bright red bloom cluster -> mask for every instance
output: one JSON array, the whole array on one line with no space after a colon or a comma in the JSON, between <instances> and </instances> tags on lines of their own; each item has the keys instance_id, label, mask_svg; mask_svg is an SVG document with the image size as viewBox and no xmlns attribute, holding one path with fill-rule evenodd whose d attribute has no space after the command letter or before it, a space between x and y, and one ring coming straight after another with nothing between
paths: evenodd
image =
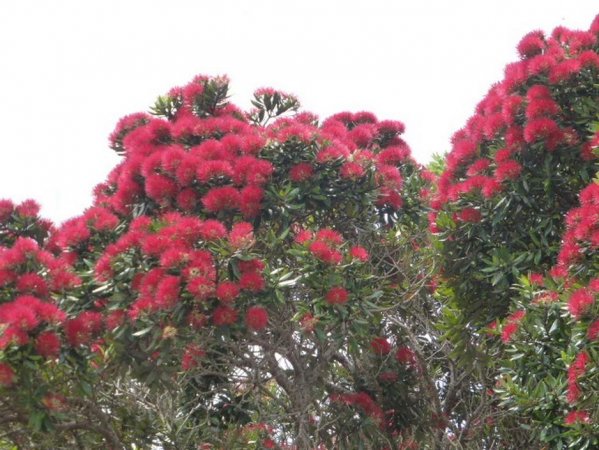
<instances>
[{"instance_id":1,"label":"bright red bloom cluster","mask_svg":"<svg viewBox=\"0 0 599 450\"><path fill-rule=\"evenodd\" d=\"M229 233L224 224L214 219L204 220L171 212L154 219L146 216L141 216L132 221L128 232L124 234L113 244L109 245L96 266L96 273L99 279L106 280L112 277L114 263L127 255L135 254L156 262L152 269L138 274L133 285L138 296L128 308L128 314L131 319L137 319L141 314L172 310L182 301L191 302L193 309L191 314L206 313L213 298L222 302L213 309L213 323L218 326L234 324L239 314L231 304L244 291L256 293L266 288L262 272L264 265L260 260L238 260L239 279L231 280L221 277L217 283L217 269L213 254L205 248L208 243L227 239L233 249L244 248L253 243L253 226L244 222L238 222Z\"/></svg>"},{"instance_id":2,"label":"bright red bloom cluster","mask_svg":"<svg viewBox=\"0 0 599 450\"><path fill-rule=\"evenodd\" d=\"M356 393L334 394L330 396L331 401L358 407L363 413L379 422L384 427L384 418L385 416L383 410L369 394L365 392L354 392Z\"/></svg>"},{"instance_id":3,"label":"bright red bloom cluster","mask_svg":"<svg viewBox=\"0 0 599 450\"><path fill-rule=\"evenodd\" d=\"M246 324L248 328L255 331L259 331L265 328L268 324L268 317L269 319L268 311L262 307L258 306L252 306L247 310L245 320Z\"/></svg>"},{"instance_id":4,"label":"bright red bloom cluster","mask_svg":"<svg viewBox=\"0 0 599 450\"><path fill-rule=\"evenodd\" d=\"M34 341L37 352L47 358L56 357L60 350L60 339L57 333L67 316L56 304L50 294L58 294L80 285L80 279L73 273L69 264L63 259L57 258L42 248L34 239L17 236L10 247L0 247L0 291L2 298L0 305L0 326L3 330L0 339L0 350L12 345L22 346ZM27 209L27 214L37 213L37 209L32 207ZM11 221L11 215L4 215L7 221Z\"/></svg>"},{"instance_id":5,"label":"bright red bloom cluster","mask_svg":"<svg viewBox=\"0 0 599 450\"><path fill-rule=\"evenodd\" d=\"M341 305L347 303L349 297L349 293L344 287L336 286L329 289L325 296L326 301L331 305Z\"/></svg>"},{"instance_id":6,"label":"bright red bloom cluster","mask_svg":"<svg viewBox=\"0 0 599 450\"><path fill-rule=\"evenodd\" d=\"M475 115L469 119L465 128L457 132L452 139L453 147L446 160L446 168L437 185L438 189L431 205L436 209L441 209L449 202L454 202L473 194L487 199L493 197L505 188L505 184L520 177L523 171L523 160L538 152L577 151L582 162L595 159L590 147L592 139L574 127L570 112L562 111L556 100L556 94L568 80L578 77L596 76L599 71L599 56L596 51L597 35L592 29L587 32L573 31L559 27L547 39L541 31L534 31L526 35L517 47L522 59L506 67L504 80L492 87L484 99L478 104Z\"/></svg>"},{"instance_id":7,"label":"bright red bloom cluster","mask_svg":"<svg viewBox=\"0 0 599 450\"><path fill-rule=\"evenodd\" d=\"M572 293L568 301L568 309L571 314L577 319L581 319L589 309L595 302L595 295L590 289L586 288L581 288Z\"/></svg>"},{"instance_id":8,"label":"bright red bloom cluster","mask_svg":"<svg viewBox=\"0 0 599 450\"><path fill-rule=\"evenodd\" d=\"M6 387L10 387L16 380L16 374L13 368L9 365L3 362L0 362L0 386Z\"/></svg>"},{"instance_id":9,"label":"bright red bloom cluster","mask_svg":"<svg viewBox=\"0 0 599 450\"><path fill-rule=\"evenodd\" d=\"M401 364L405 365L409 367L414 367L417 361L416 356L413 350L406 346L400 346L397 350L395 356L396 360Z\"/></svg>"},{"instance_id":10,"label":"bright red bloom cluster","mask_svg":"<svg viewBox=\"0 0 599 450\"><path fill-rule=\"evenodd\" d=\"M577 356L574 362L570 366L568 370L568 380L567 399L570 404L575 403L579 398L581 393L579 384L578 383L579 378L585 374L586 368L590 360L589 354L585 351L581 351Z\"/></svg>"},{"instance_id":11,"label":"bright red bloom cluster","mask_svg":"<svg viewBox=\"0 0 599 450\"><path fill-rule=\"evenodd\" d=\"M513 313L506 318L504 324L502 328L501 338L504 343L509 343L514 335L519 329L520 323L525 316L526 312L522 310L518 310Z\"/></svg>"},{"instance_id":12,"label":"bright red bloom cluster","mask_svg":"<svg viewBox=\"0 0 599 450\"><path fill-rule=\"evenodd\" d=\"M590 423L590 417L588 412L584 411L575 410L568 413L565 418L563 422L567 425L572 425L580 423L584 424L586 423Z\"/></svg>"},{"instance_id":13,"label":"bright red bloom cluster","mask_svg":"<svg viewBox=\"0 0 599 450\"><path fill-rule=\"evenodd\" d=\"M566 230L563 237L563 243L558 258L558 264L564 268L582 259L585 255L590 257L595 253L599 247L599 183L592 183L580 192L580 207L570 210L566 217Z\"/></svg>"},{"instance_id":14,"label":"bright red bloom cluster","mask_svg":"<svg viewBox=\"0 0 599 450\"><path fill-rule=\"evenodd\" d=\"M372 351L376 354L380 356L384 356L390 353L392 349L391 343L387 339L383 337L376 337L371 340L370 345Z\"/></svg>"}]
</instances>

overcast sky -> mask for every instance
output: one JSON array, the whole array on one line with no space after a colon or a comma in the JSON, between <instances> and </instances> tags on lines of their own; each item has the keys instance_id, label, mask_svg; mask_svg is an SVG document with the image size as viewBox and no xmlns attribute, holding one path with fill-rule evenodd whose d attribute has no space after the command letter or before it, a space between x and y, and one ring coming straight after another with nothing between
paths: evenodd
<instances>
[{"instance_id":1,"label":"overcast sky","mask_svg":"<svg viewBox=\"0 0 599 450\"><path fill-rule=\"evenodd\" d=\"M195 74L230 75L232 101L245 108L254 89L268 85L297 94L304 107L324 118L336 112L369 110L382 119L402 120L408 128L405 137L418 161L426 163L433 153L447 152L451 135L463 125L491 84L501 79L504 65L517 59L515 47L522 35L536 28L549 32L557 25L586 30L599 9L597 0L517 0L486 1L330 0L217 0L207 1L96 0L0 1L0 197L18 201L31 197L42 203L42 215L60 222L83 211L91 203L91 191L119 160L107 146L107 138L120 116L147 109L158 95L189 81Z\"/></svg>"}]
</instances>

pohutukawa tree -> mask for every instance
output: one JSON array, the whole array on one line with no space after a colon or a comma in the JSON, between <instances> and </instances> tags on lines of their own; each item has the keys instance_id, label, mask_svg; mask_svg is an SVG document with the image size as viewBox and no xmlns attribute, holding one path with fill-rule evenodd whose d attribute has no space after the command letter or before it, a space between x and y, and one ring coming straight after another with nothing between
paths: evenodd
<instances>
[{"instance_id":1,"label":"pohutukawa tree","mask_svg":"<svg viewBox=\"0 0 599 450\"><path fill-rule=\"evenodd\" d=\"M501 404L495 406L519 415L518 421L534 431L531 436L539 446L549 442L552 447L594 448L598 443L596 407L597 375L596 311L595 304L597 268L596 255L598 245L596 196L597 186L593 179L598 170L599 90L599 21L596 17L589 31L572 31L559 26L547 37L540 31L529 32L518 45L521 60L506 67L504 80L492 87L465 128L456 134L432 203L431 228L438 238L443 265L442 281L439 296L446 302L447 318L444 324L448 337L458 348L479 350L484 367L493 367L489 358L503 359L481 387L496 381L495 391Z\"/></svg>"},{"instance_id":2,"label":"pohutukawa tree","mask_svg":"<svg viewBox=\"0 0 599 450\"><path fill-rule=\"evenodd\" d=\"M320 124L314 115L296 112L300 103L292 96L270 89L257 90L253 102L255 110L245 113L227 102L228 79L200 77L158 99L150 114L136 114L123 118L110 138L111 147L124 159L95 191L94 205L81 216L65 222L45 243L44 252L78 275L75 291L51 296L47 288L33 294L27 318L5 314L9 328L34 334L30 340L6 338L2 383L18 394L28 389L32 405L9 420L14 441L43 445L41 431L64 432L60 439L89 446L109 441L113 446L148 445L181 448L197 442L224 448L291 446L306 448L356 445L362 439L380 447L406 442L430 429L435 405L422 391L434 387L421 376L425 362L399 321L390 320L405 294L415 295L424 284L422 271L389 257L407 232L417 230L422 218L419 194L426 185L427 174L412 159L407 144L399 137L405 127L398 121L378 121L372 113L339 113ZM25 283L10 279L5 280L9 313L25 303L16 287ZM104 397L95 411L109 431L100 434L82 399L94 403L100 392ZM50 321L34 308L47 295L57 318ZM59 389L57 370L65 370L74 378ZM26 370L36 371L39 393L31 394L31 376ZM45 266L27 268L38 278L46 276ZM3 254L8 271L18 268ZM121 409L128 411L126 420L118 414ZM8 409L18 400L6 399ZM90 385L76 384L77 376ZM371 252L383 246L387 252Z\"/></svg>"}]
</instances>

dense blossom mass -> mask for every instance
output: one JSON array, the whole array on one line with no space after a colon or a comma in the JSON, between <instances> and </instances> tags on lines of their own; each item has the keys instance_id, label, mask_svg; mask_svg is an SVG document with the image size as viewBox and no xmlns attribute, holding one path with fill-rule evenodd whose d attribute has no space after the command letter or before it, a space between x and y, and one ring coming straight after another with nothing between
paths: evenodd
<instances>
[{"instance_id":1,"label":"dense blossom mass","mask_svg":"<svg viewBox=\"0 0 599 450\"><path fill-rule=\"evenodd\" d=\"M340 113L320 123L312 113L296 113L299 105L294 96L264 88L254 95L255 110L245 112L227 102L228 79L201 76L159 98L150 114L140 113L123 117L109 138L110 146L124 159L94 191L94 204L81 215L69 220L57 229L37 217L38 207L29 201L17 206L6 200L0 204L1 220L7 231L2 233L0 276L6 300L0 307L0 320L3 325L0 383L32 397L29 414L41 408L40 428L61 427L59 412L84 428L92 414L73 397L81 379L106 380L106 374L128 369L138 382L156 383L160 370L182 379L205 379L211 391L197 394L208 410L240 386L235 380L258 376L260 366L271 373L293 406L298 400L269 355L290 352L289 344L304 354L306 367L295 367L294 383L303 371L330 370L339 350L356 359L369 344L371 335L391 332L368 310L376 307L386 281L368 282L370 253L359 228L377 240L398 218L406 196L422 190L430 176L420 177L423 168L412 160L408 146L400 137L405 125L395 121L379 121L372 113ZM346 400L330 407L375 418L377 433L398 433L400 426L417 427L414 416L383 414L384 391L403 380L402 395L418 389L414 375L400 367L408 362L398 359L399 366L388 366L379 395L363 393L351 370L343 376L342 393L322 391L311 384L296 387L306 394L307 405L326 404L337 395ZM77 357L81 361L67 378L53 369L44 376L21 369ZM409 197L404 223L412 223L420 201ZM353 341L349 354L346 341L335 338L342 326ZM284 421L278 423L280 446L291 429ZM255 361L235 360L238 351L254 353ZM41 388L33 390L28 378L35 379ZM373 320L347 321L368 314ZM221 371L220 378L202 374ZM270 434L262 441L276 445ZM58 392L53 384L60 381L64 385ZM208 432L202 439L219 439ZM222 429L233 425L223 418Z\"/></svg>"}]
</instances>

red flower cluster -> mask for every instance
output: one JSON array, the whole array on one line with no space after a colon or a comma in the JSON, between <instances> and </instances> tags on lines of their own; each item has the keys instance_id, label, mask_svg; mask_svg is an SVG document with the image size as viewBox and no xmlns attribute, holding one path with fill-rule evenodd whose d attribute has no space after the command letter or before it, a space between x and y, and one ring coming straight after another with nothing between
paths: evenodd
<instances>
[{"instance_id":1,"label":"red flower cluster","mask_svg":"<svg viewBox=\"0 0 599 450\"><path fill-rule=\"evenodd\" d=\"M331 305L341 305L347 303L349 296L349 292L344 288L340 286L335 286L328 290L325 296L326 301Z\"/></svg>"},{"instance_id":2,"label":"red flower cluster","mask_svg":"<svg viewBox=\"0 0 599 450\"><path fill-rule=\"evenodd\" d=\"M576 410L569 412L566 416L564 420L564 425L573 425L579 423L585 424L586 423L590 423L590 417L587 411L583 411Z\"/></svg>"},{"instance_id":3,"label":"red flower cluster","mask_svg":"<svg viewBox=\"0 0 599 450\"><path fill-rule=\"evenodd\" d=\"M584 375L587 366L590 360L589 354L585 351L581 351L577 356L574 362L570 366L568 370L568 380L567 399L570 404L575 403L579 398L581 393L579 384L578 383L579 378Z\"/></svg>"},{"instance_id":4,"label":"red flower cluster","mask_svg":"<svg viewBox=\"0 0 599 450\"><path fill-rule=\"evenodd\" d=\"M10 387L16 380L16 374L14 370L11 366L4 362L0 362L0 386L6 387Z\"/></svg>"},{"instance_id":5,"label":"red flower cluster","mask_svg":"<svg viewBox=\"0 0 599 450\"><path fill-rule=\"evenodd\" d=\"M573 31L560 27L547 39L541 31L534 31L526 35L518 45L521 60L506 67L504 80L491 88L485 98L478 104L475 115L470 118L465 128L457 132L452 139L453 147L446 159L446 168L439 180L436 196L432 202L433 209L441 209L449 202L455 202L461 198L473 194L489 199L503 189L505 184L520 177L524 169L522 165L523 155L544 151L554 152L563 149L571 154L573 147L579 152L582 162L594 159L587 137L574 129L568 112L563 112L555 100L555 94L573 77L582 77L599 72L599 56L596 52L597 36L593 30L586 32Z\"/></svg>"},{"instance_id":6,"label":"red flower cluster","mask_svg":"<svg viewBox=\"0 0 599 450\"><path fill-rule=\"evenodd\" d=\"M415 353L408 347L404 346L400 346L397 350L395 356L396 360L401 364L410 367L415 367L417 362Z\"/></svg>"},{"instance_id":7,"label":"red flower cluster","mask_svg":"<svg viewBox=\"0 0 599 450\"><path fill-rule=\"evenodd\" d=\"M39 221L37 217L38 207L34 202L24 202L16 207L10 202L2 201L0 206L3 210L2 215L4 221L0 222L0 229L4 228L13 230L12 239L6 240L7 247L0 245L0 292L2 299L0 306L0 351L12 345L23 346L32 341L38 354L46 358L54 358L59 355L61 345L59 331L67 315L56 304L51 295L62 293L79 285L81 281L74 273L65 258L57 258L38 244L36 240L27 237L19 236L19 228L13 220L26 221L23 235L36 227ZM45 221L40 229L47 230L50 228Z\"/></svg>"},{"instance_id":8,"label":"red flower cluster","mask_svg":"<svg viewBox=\"0 0 599 450\"><path fill-rule=\"evenodd\" d=\"M190 344L186 346L186 347L181 360L181 367L183 371L188 371L198 366L202 359L206 356L206 352L202 348L196 344Z\"/></svg>"},{"instance_id":9,"label":"red flower cluster","mask_svg":"<svg viewBox=\"0 0 599 450\"><path fill-rule=\"evenodd\" d=\"M247 326L250 330L257 331L263 330L268 324L268 320L269 316L267 310L262 307L258 306L253 306L247 309L245 320Z\"/></svg>"},{"instance_id":10,"label":"red flower cluster","mask_svg":"<svg viewBox=\"0 0 599 450\"><path fill-rule=\"evenodd\" d=\"M595 254L599 246L599 184L592 183L580 192L580 207L570 210L566 217L566 229L563 238L563 243L558 258L558 264L564 268L578 261L586 255L590 257Z\"/></svg>"},{"instance_id":11,"label":"red flower cluster","mask_svg":"<svg viewBox=\"0 0 599 450\"><path fill-rule=\"evenodd\" d=\"M510 342L513 336L518 330L520 326L520 323L525 316L526 312L522 310L518 310L510 315L506 318L502 329L501 340L506 344Z\"/></svg>"},{"instance_id":12,"label":"red flower cluster","mask_svg":"<svg viewBox=\"0 0 599 450\"><path fill-rule=\"evenodd\" d=\"M355 392L357 393L333 394L330 397L331 401L341 403L347 405L355 406L361 409L363 413L379 422L383 427L384 423L384 413L382 409L368 393L364 392Z\"/></svg>"},{"instance_id":13,"label":"red flower cluster","mask_svg":"<svg viewBox=\"0 0 599 450\"><path fill-rule=\"evenodd\" d=\"M376 355L383 356L387 355L391 352L392 348L391 344L389 342L386 338L382 337L376 337L371 340L370 345L371 349Z\"/></svg>"}]
</instances>

